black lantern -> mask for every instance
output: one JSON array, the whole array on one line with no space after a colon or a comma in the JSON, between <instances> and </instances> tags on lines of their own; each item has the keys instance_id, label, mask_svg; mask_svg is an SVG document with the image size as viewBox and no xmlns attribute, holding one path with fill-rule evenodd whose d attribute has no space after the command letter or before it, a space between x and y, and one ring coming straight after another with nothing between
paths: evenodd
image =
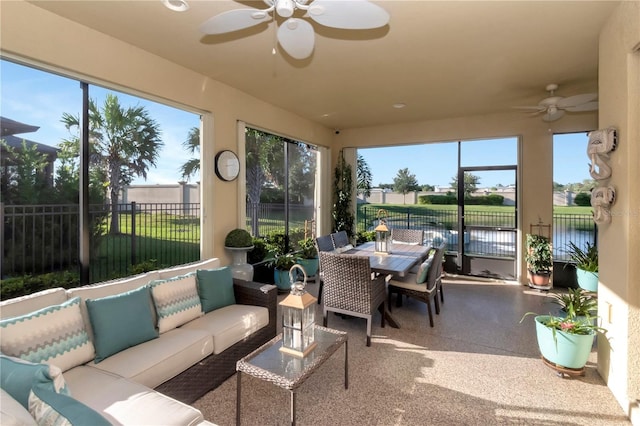
<instances>
[{"instance_id":1,"label":"black lantern","mask_svg":"<svg viewBox=\"0 0 640 426\"><path fill-rule=\"evenodd\" d=\"M386 224L386 219L387 213L384 209L380 209L377 214L379 223L375 230L375 250L376 254L390 254L391 250L390 248L391 244L390 235L390 231Z\"/></svg>"},{"instance_id":2,"label":"black lantern","mask_svg":"<svg viewBox=\"0 0 640 426\"><path fill-rule=\"evenodd\" d=\"M314 340L315 320L315 306L317 299L305 291L307 278L306 273L300 265L296 264L289 271L291 286L290 294L280 303L282 310L283 337L281 351L301 358L306 356L315 348L316 344ZM298 269L303 273L304 281L294 281L294 269Z\"/></svg>"}]
</instances>

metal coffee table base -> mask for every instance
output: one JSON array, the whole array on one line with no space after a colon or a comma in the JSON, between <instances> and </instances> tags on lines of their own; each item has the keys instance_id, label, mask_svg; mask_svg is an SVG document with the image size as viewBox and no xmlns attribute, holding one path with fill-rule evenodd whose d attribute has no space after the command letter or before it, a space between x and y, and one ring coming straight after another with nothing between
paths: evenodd
<instances>
[{"instance_id":1,"label":"metal coffee table base","mask_svg":"<svg viewBox=\"0 0 640 426\"><path fill-rule=\"evenodd\" d=\"M243 373L272 383L279 387L290 391L290 420L292 426L296 424L296 389L344 344L345 355L344 372L344 387L348 390L348 346L347 333L315 325L315 331L316 341L318 345L306 358L300 358L284 353L279 350L282 345L282 333L252 353L237 362L237 390L236 413L236 424L240 426L241 414L241 382Z\"/></svg>"}]
</instances>

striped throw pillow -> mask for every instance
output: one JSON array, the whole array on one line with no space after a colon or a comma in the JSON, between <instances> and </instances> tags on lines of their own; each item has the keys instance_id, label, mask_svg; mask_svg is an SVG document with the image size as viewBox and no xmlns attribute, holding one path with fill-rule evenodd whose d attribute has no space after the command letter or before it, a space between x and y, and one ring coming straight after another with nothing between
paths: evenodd
<instances>
[{"instance_id":1,"label":"striped throw pillow","mask_svg":"<svg viewBox=\"0 0 640 426\"><path fill-rule=\"evenodd\" d=\"M64 371L86 363L94 358L95 350L86 330L80 308L80 298L76 297L61 304L52 306L21 316L7 319L0 321L0 349L3 354L24 359L36 363L45 363L55 365Z\"/></svg>"},{"instance_id":2,"label":"striped throw pillow","mask_svg":"<svg viewBox=\"0 0 640 426\"><path fill-rule=\"evenodd\" d=\"M159 333L164 333L196 318L203 315L201 303L197 290L196 277L195 272L184 275L175 277L165 280L152 281L150 284L158 319L158 325Z\"/></svg>"}]
</instances>

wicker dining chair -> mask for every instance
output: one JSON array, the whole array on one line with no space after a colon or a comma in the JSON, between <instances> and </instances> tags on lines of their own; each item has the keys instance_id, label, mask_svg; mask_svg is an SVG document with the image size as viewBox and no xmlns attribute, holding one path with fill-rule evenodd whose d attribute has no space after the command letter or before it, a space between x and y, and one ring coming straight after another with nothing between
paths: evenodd
<instances>
[{"instance_id":1,"label":"wicker dining chair","mask_svg":"<svg viewBox=\"0 0 640 426\"><path fill-rule=\"evenodd\" d=\"M320 264L324 274L323 325L327 326L328 312L334 312L367 319L367 336L366 345L371 347L371 338L372 318L377 309L381 309L381 327L385 327L385 315L387 299L386 294L385 280L384 276L372 276L369 257L327 252L319 252Z\"/></svg>"},{"instance_id":2,"label":"wicker dining chair","mask_svg":"<svg viewBox=\"0 0 640 426\"><path fill-rule=\"evenodd\" d=\"M347 233L343 230L330 234L333 241L334 249L340 252L353 248L349 241Z\"/></svg>"},{"instance_id":3,"label":"wicker dining chair","mask_svg":"<svg viewBox=\"0 0 640 426\"><path fill-rule=\"evenodd\" d=\"M391 228L391 239L393 243L417 244L422 245L424 244L424 231L419 229L397 228ZM419 265L413 268L409 271L417 274Z\"/></svg>"},{"instance_id":4,"label":"wicker dining chair","mask_svg":"<svg viewBox=\"0 0 640 426\"><path fill-rule=\"evenodd\" d=\"M334 247L333 240L330 234L329 235L321 236L315 239L316 248L318 253L323 252L330 252L334 251ZM321 301L323 289L323 276L322 267L320 263L317 276L319 285L318 292L317 303L321 305Z\"/></svg>"},{"instance_id":5,"label":"wicker dining chair","mask_svg":"<svg viewBox=\"0 0 640 426\"><path fill-rule=\"evenodd\" d=\"M388 280L388 286L389 300L388 305L391 310L391 296L394 292L397 296L397 306L401 306L401 296L404 295L427 303L427 308L430 326L434 328L434 322L431 304L431 300L433 297L436 314L440 314L440 303L438 299L438 291L442 285L442 264L444 252L444 244L432 250L430 255L420 266L418 273L410 273L401 278L392 278Z\"/></svg>"},{"instance_id":6,"label":"wicker dining chair","mask_svg":"<svg viewBox=\"0 0 640 426\"><path fill-rule=\"evenodd\" d=\"M396 242L410 244L417 244L424 245L424 234L423 230L418 229L396 228L391 228L391 238L392 242Z\"/></svg>"}]
</instances>

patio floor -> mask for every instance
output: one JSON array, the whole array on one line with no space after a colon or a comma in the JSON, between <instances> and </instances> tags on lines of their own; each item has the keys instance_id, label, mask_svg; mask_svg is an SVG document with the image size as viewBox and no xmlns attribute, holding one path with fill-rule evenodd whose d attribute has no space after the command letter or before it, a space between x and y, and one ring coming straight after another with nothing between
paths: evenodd
<instances>
[{"instance_id":1,"label":"patio floor","mask_svg":"<svg viewBox=\"0 0 640 426\"><path fill-rule=\"evenodd\" d=\"M340 350L302 385L298 392L298 425L349 425L353 424L400 425L492 425L496 424L543 425L627 425L631 424L596 370L596 351L592 351L584 377L560 378L540 360L532 317L519 324L523 313L531 311L543 314L557 311L547 294L518 285L487 281L450 278L444 281L445 302L440 315L435 317L435 328L429 327L424 303L406 299L403 307L391 309L401 328L380 327L380 316L374 317L372 347L366 347L365 320L345 319L330 313L328 326L349 332L349 389L345 390L342 381L344 355ZM289 420L289 393L256 379L243 376L242 423L248 425L287 424ZM220 425L235 424L236 381L234 376L193 404L202 411L206 419ZM312 294L317 294L317 284L311 283L307 287ZM318 304L318 324L323 312Z\"/></svg>"}]
</instances>

